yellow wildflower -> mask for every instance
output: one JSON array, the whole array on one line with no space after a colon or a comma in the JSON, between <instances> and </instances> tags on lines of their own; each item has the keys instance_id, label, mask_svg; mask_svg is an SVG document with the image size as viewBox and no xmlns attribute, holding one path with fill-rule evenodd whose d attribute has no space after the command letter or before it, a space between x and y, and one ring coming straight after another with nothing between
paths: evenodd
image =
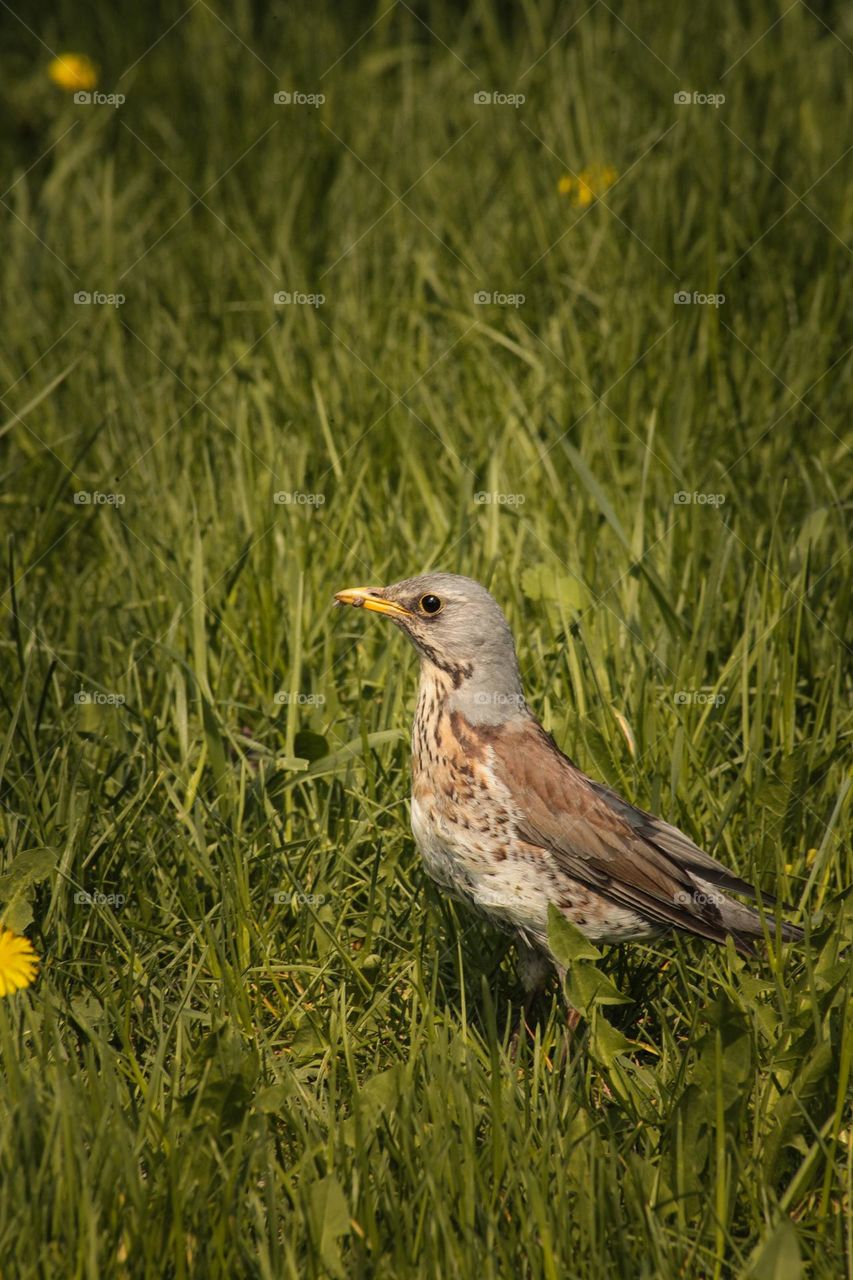
<instances>
[{"instance_id":1,"label":"yellow wildflower","mask_svg":"<svg viewBox=\"0 0 853 1280\"><path fill-rule=\"evenodd\" d=\"M93 90L97 83L97 68L90 58L83 54L67 53L53 59L48 67L48 77L61 88L69 92Z\"/></svg>"},{"instance_id":2,"label":"yellow wildflower","mask_svg":"<svg viewBox=\"0 0 853 1280\"><path fill-rule=\"evenodd\" d=\"M10 930L0 927L0 998L28 986L34 981L38 971L39 959L27 938L16 935Z\"/></svg>"},{"instance_id":3,"label":"yellow wildflower","mask_svg":"<svg viewBox=\"0 0 853 1280\"><path fill-rule=\"evenodd\" d=\"M562 195L572 196L574 205L586 209L615 182L618 176L617 171L610 165L594 165L580 171L577 176L569 174L562 176L558 183L558 192Z\"/></svg>"}]
</instances>

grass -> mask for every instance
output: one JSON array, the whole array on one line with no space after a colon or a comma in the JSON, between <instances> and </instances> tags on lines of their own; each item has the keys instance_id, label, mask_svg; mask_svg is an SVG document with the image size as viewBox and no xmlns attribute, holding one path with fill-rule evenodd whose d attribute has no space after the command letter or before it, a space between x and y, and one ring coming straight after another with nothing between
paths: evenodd
<instances>
[{"instance_id":1,"label":"grass","mask_svg":"<svg viewBox=\"0 0 853 1280\"><path fill-rule=\"evenodd\" d=\"M574 5L274 6L156 5L123 12L57 2L50 17L5 13L2 286L8 323L0 348L3 518L0 910L44 958L37 984L0 1004L0 1273L11 1277L828 1277L851 1276L851 939L849 596L850 196L842 156L852 93L843 7ZM585 1019L570 1039L556 988L516 1057L508 1045L520 988L505 941L428 886L407 828L408 736L416 679L415 658L381 621L328 608L338 587L396 579L432 566L472 574L494 589L514 627L531 706L580 765L678 824L727 863L788 901L808 940L745 963L731 951L677 938L608 953L599 965L628 1001ZM51 50L88 52L123 106L78 105L45 78ZM620 179L586 210L557 190L562 176L611 165ZM273 103L276 90L324 94L322 105ZM124 295L123 305L74 305L76 291ZM323 304L274 305L275 291L325 295ZM525 95L522 106L474 103L476 91ZM521 305L475 305L478 291L525 296ZM677 290L725 296L721 305L673 302ZM726 96L722 106L672 100L692 91Z\"/></svg>"}]
</instances>

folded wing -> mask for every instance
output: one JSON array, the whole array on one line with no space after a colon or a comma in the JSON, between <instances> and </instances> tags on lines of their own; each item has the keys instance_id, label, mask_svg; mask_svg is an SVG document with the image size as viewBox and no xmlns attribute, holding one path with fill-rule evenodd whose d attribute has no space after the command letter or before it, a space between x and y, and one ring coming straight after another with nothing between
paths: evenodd
<instances>
[{"instance_id":1,"label":"folded wing","mask_svg":"<svg viewBox=\"0 0 853 1280\"><path fill-rule=\"evenodd\" d=\"M492 741L494 767L516 799L518 833L528 844L548 851L568 875L616 904L636 911L657 925L674 927L720 943L730 934L739 950L749 955L754 951L749 938L763 935L762 919L755 911L725 896L731 892L757 898L756 890L698 847L680 830L633 806L609 788L587 778L556 746L542 728L532 719L518 726L510 725ZM792 940L803 935L793 926L783 924L783 937Z\"/></svg>"}]
</instances>

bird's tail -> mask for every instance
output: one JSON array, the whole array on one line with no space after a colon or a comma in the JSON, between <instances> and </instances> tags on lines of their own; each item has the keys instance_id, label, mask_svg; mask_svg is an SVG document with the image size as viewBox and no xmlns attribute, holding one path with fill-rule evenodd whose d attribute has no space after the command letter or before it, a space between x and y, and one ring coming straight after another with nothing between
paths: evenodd
<instances>
[{"instance_id":1,"label":"bird's tail","mask_svg":"<svg viewBox=\"0 0 853 1280\"><path fill-rule=\"evenodd\" d=\"M803 940L804 932L802 928L787 921L782 921L777 925L771 911L767 911L763 917L754 909L731 898L717 887L695 875L690 875L700 893L706 895L718 908L724 930L731 935L738 949L745 954L755 954L752 938L763 938L767 930L772 934L775 926L783 942L798 942Z\"/></svg>"}]
</instances>

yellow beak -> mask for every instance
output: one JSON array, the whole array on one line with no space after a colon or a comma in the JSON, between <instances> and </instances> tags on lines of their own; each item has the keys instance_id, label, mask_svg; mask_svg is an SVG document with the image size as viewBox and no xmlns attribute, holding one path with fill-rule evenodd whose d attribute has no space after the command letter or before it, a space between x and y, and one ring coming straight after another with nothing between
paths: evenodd
<instances>
[{"instance_id":1,"label":"yellow beak","mask_svg":"<svg viewBox=\"0 0 853 1280\"><path fill-rule=\"evenodd\" d=\"M377 588L353 587L336 592L335 599L337 604L364 608L370 611L374 611L395 618L406 619L412 617L411 612L398 603L384 598L377 594L383 589Z\"/></svg>"}]
</instances>

